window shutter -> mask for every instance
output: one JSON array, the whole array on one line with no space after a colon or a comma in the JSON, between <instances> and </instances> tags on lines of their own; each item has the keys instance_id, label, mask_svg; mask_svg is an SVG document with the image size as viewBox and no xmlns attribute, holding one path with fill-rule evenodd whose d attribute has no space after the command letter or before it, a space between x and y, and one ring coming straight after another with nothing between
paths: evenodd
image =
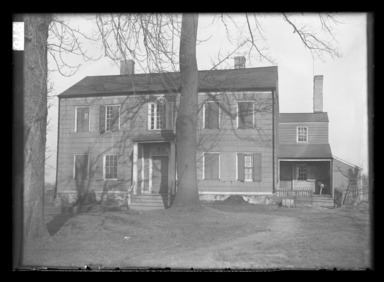
<instances>
[{"instance_id":1,"label":"window shutter","mask_svg":"<svg viewBox=\"0 0 384 282\"><path fill-rule=\"evenodd\" d=\"M238 161L238 180L244 182L245 178L244 163L245 162L244 159L245 159L244 154L239 154L237 155Z\"/></svg>"},{"instance_id":2,"label":"window shutter","mask_svg":"<svg viewBox=\"0 0 384 282\"><path fill-rule=\"evenodd\" d=\"M210 107L210 103L208 102L206 102L204 107L205 115L205 119L204 124L205 122L205 128L210 128L210 122L209 124L210 118L210 113L211 115Z\"/></svg>"},{"instance_id":3,"label":"window shutter","mask_svg":"<svg viewBox=\"0 0 384 282\"><path fill-rule=\"evenodd\" d=\"M112 131L119 131L119 117L120 107L118 106L113 106L112 109L112 121L113 119L112 123L113 123L112 127Z\"/></svg>"},{"instance_id":4,"label":"window shutter","mask_svg":"<svg viewBox=\"0 0 384 282\"><path fill-rule=\"evenodd\" d=\"M82 121L81 123L82 117L82 113L81 108L77 108L76 111L76 119L77 117L76 124L76 130L77 132L81 132L82 130Z\"/></svg>"},{"instance_id":5,"label":"window shutter","mask_svg":"<svg viewBox=\"0 0 384 282\"><path fill-rule=\"evenodd\" d=\"M215 180L219 179L219 154L213 153L206 153L204 156L204 167L205 175L204 179L208 179Z\"/></svg>"},{"instance_id":6,"label":"window shutter","mask_svg":"<svg viewBox=\"0 0 384 282\"><path fill-rule=\"evenodd\" d=\"M210 118L210 128L214 129L218 129L219 127L219 103L217 102L212 102L214 103L209 103L211 104L210 111L211 111Z\"/></svg>"},{"instance_id":7,"label":"window shutter","mask_svg":"<svg viewBox=\"0 0 384 282\"><path fill-rule=\"evenodd\" d=\"M105 106L100 106L99 117L99 128L100 134L104 134L105 132Z\"/></svg>"},{"instance_id":8,"label":"window shutter","mask_svg":"<svg viewBox=\"0 0 384 282\"><path fill-rule=\"evenodd\" d=\"M172 102L168 102L166 105L166 129L171 130L173 130L173 121L174 103Z\"/></svg>"},{"instance_id":9,"label":"window shutter","mask_svg":"<svg viewBox=\"0 0 384 282\"><path fill-rule=\"evenodd\" d=\"M254 153L253 156L253 181L261 181L262 179L262 155L259 153Z\"/></svg>"},{"instance_id":10,"label":"window shutter","mask_svg":"<svg viewBox=\"0 0 384 282\"><path fill-rule=\"evenodd\" d=\"M151 120L152 116L151 114L152 108L154 105L150 103L147 103L148 107L148 130L152 129L151 126Z\"/></svg>"}]
</instances>

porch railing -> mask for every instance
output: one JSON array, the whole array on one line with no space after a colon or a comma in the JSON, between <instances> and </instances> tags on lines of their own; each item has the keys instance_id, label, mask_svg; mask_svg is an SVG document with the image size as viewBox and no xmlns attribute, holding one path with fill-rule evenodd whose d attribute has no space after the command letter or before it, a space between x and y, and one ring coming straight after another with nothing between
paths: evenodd
<instances>
[{"instance_id":1,"label":"porch railing","mask_svg":"<svg viewBox=\"0 0 384 282\"><path fill-rule=\"evenodd\" d=\"M299 190L278 189L276 190L276 194L277 202L283 205L285 205L297 207L303 206L312 207L313 203L313 189L312 187L304 188L304 187Z\"/></svg>"}]
</instances>

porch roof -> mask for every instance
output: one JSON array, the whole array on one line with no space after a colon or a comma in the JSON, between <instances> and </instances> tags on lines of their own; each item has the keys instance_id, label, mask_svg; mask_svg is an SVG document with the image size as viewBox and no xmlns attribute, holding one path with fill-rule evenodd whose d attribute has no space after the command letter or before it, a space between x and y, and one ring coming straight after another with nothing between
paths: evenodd
<instances>
[{"instance_id":1,"label":"porch roof","mask_svg":"<svg viewBox=\"0 0 384 282\"><path fill-rule=\"evenodd\" d=\"M328 159L332 158L332 154L331 149L329 144L280 144L278 147L278 155L279 159L297 158L300 159L310 158L313 159Z\"/></svg>"},{"instance_id":2,"label":"porch roof","mask_svg":"<svg viewBox=\"0 0 384 282\"><path fill-rule=\"evenodd\" d=\"M133 142L152 142L150 141L159 142L163 141L165 142L174 141L176 136L173 132L161 131L161 132L149 134L145 134L137 136L134 139L133 137Z\"/></svg>"}]
</instances>

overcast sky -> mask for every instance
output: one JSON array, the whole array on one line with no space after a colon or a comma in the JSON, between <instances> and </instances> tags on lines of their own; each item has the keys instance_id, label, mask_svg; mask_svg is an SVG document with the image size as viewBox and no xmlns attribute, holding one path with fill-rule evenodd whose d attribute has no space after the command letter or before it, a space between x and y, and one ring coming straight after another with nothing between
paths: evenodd
<instances>
[{"instance_id":1,"label":"overcast sky","mask_svg":"<svg viewBox=\"0 0 384 282\"><path fill-rule=\"evenodd\" d=\"M268 53L274 60L273 64L267 61L260 61L258 56L247 57L246 67L254 67L278 65L280 112L313 112L313 75L324 75L323 111L328 113L329 119L329 139L333 155L363 168L367 173L368 165L367 109L367 75L366 14L348 13L350 14L337 14L336 18L339 22L333 30L342 57L334 59L327 57L313 59L310 52L306 50L292 29L282 18L281 14L262 14L258 17L262 26L265 40L260 41L263 47L268 47ZM210 69L218 53L222 54L234 47L229 41L223 24L211 25L212 17L206 14L199 17L198 39L210 39L197 45L197 60L199 70ZM119 67L108 59L103 57L99 60L84 63L77 73L70 77L64 77L56 73L51 74L51 80L54 84L54 90L53 95L61 93L86 76L99 75L119 75ZM46 182L55 182L57 135L57 98L53 98L53 106L49 109L48 118L50 119L49 130L47 137L48 155L46 170ZM239 26L231 34L232 43L246 34L247 30L244 26L244 21L239 20ZM83 30L92 29L93 25L82 16L77 15L71 22L75 25L79 25ZM301 20L308 24L319 22L316 14L310 15L296 15L299 24ZM245 55L243 51L239 51L227 60L223 67L233 67L233 57L237 55ZM244 19L244 15L238 14L239 18ZM237 15L232 15L235 22ZM99 49L92 50L97 54Z\"/></svg>"}]
</instances>

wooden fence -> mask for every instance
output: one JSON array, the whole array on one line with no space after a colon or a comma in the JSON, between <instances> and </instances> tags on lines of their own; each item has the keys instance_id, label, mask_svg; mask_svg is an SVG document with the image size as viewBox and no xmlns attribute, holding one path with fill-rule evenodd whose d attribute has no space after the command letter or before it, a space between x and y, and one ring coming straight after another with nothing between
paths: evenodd
<instances>
[{"instance_id":1,"label":"wooden fence","mask_svg":"<svg viewBox=\"0 0 384 282\"><path fill-rule=\"evenodd\" d=\"M335 196L334 198L335 206L351 205L360 203L366 201L367 203L369 199L369 195L368 188L366 187L360 188L356 187L349 187L345 190L337 188L335 190Z\"/></svg>"},{"instance_id":2,"label":"wooden fence","mask_svg":"<svg viewBox=\"0 0 384 282\"><path fill-rule=\"evenodd\" d=\"M307 187L304 187L299 190L295 190L279 189L276 190L276 194L277 202L280 204L284 206L301 207L312 207L313 203L313 188L311 187L305 188Z\"/></svg>"}]
</instances>

